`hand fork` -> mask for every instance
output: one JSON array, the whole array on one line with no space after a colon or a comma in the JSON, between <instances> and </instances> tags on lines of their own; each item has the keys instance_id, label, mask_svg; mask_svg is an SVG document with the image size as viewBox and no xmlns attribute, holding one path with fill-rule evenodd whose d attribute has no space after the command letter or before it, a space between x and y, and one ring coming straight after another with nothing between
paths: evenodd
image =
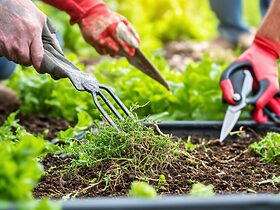
<instances>
[{"instance_id":1,"label":"hand fork","mask_svg":"<svg viewBox=\"0 0 280 210\"><path fill-rule=\"evenodd\" d=\"M77 90L82 91L86 91L91 93L94 102L96 106L101 113L108 122L111 125L115 128L118 129L116 125L113 120L100 104L98 99L98 95L102 99L107 106L120 121L124 119L120 113L114 105L110 101L106 95L103 91L108 93L118 105L125 114L130 117L134 118L128 109L111 89L111 88L104 86L106 85L99 84L98 80L92 75L88 73L81 71L72 63L65 57L62 51L53 40L52 35L56 32L48 20L43 30L42 38L44 50L44 54L40 69L40 73L48 73L55 79L65 78L69 78L70 80Z\"/></svg>"}]
</instances>

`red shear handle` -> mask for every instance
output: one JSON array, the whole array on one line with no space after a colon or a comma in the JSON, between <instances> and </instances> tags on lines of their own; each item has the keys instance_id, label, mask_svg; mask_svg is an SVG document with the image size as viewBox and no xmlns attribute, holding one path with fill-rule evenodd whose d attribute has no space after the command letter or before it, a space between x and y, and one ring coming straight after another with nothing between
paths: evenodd
<instances>
[{"instance_id":1,"label":"red shear handle","mask_svg":"<svg viewBox=\"0 0 280 210\"><path fill-rule=\"evenodd\" d=\"M254 78L254 87L253 87L256 93L250 100L246 101L251 104L255 104L256 107L253 113L253 119L258 122L264 122L269 121L267 117L264 113L263 108L266 106L277 115L280 115L280 102L274 98L279 89L278 78L278 70L276 61L279 56L280 48L280 44L270 40L266 38L257 36L254 41L252 45L230 66L226 69L221 78L220 85L223 92L223 95L226 101L231 104L235 104L237 103L234 99L234 94L240 87L242 83L242 79L241 74L237 72L241 68L250 70Z\"/></svg>"},{"instance_id":2,"label":"red shear handle","mask_svg":"<svg viewBox=\"0 0 280 210\"><path fill-rule=\"evenodd\" d=\"M252 71L252 65L248 62L234 62L224 71L221 77L220 82L220 86L223 92L223 97L228 103L233 104L238 104L239 101L241 101L241 98L236 98L234 97L237 93L241 97L241 93L243 84L245 78L245 74L242 71L246 69Z\"/></svg>"}]
</instances>

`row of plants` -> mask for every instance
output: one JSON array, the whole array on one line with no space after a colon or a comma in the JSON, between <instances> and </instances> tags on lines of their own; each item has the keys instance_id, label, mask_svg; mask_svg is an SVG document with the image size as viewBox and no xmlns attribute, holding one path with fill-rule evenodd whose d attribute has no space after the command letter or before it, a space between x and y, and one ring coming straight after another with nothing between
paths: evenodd
<instances>
[{"instance_id":1,"label":"row of plants","mask_svg":"<svg viewBox=\"0 0 280 210\"><path fill-rule=\"evenodd\" d=\"M87 113L81 112L79 118L77 125L59 133L57 137L61 145L55 145L43 139L46 133L37 135L30 134L19 124L16 118L16 113L11 114L5 122L0 128L0 135L1 139L0 150L1 165L0 182L0 197L3 202L12 201L21 201L20 208L38 209L59 208L59 204L51 203L45 199L38 201L34 201L32 194L33 189L45 173L40 162L47 154L55 154L57 155L66 154L73 158L70 165L63 169L63 173L74 173L82 167L94 166L102 162L112 161L112 166L109 171L103 173L91 182L96 183L106 182L107 185L111 185L118 180L120 176L128 171L135 170L137 174L137 179L143 182L133 182L131 188L129 195L141 197L155 197L160 190L164 185L166 177L162 174L156 174L152 169L159 168L163 169L176 163L183 156L189 158L188 151L197 148L191 142L184 143L179 139L173 141L171 136L161 134L156 136L153 129L143 126L134 120L128 119L118 123L121 133L109 126L97 125L98 131L89 130L85 131L92 123L92 119ZM262 160L269 163L274 161L279 163L280 147L280 135L277 133L268 133L259 143L253 143L250 147L250 151L262 156ZM194 183L191 195L211 196L214 192L214 186L205 186L198 183ZM263 181L259 184L269 183L280 184L280 177L274 176L271 179ZM85 132L83 138L77 141L75 137L82 131ZM146 183L144 182L150 182L154 184L154 188ZM106 181L106 177L110 177L110 182ZM183 148L179 145L185 145ZM54 168L48 170L57 170Z\"/></svg>"},{"instance_id":2,"label":"row of plants","mask_svg":"<svg viewBox=\"0 0 280 210\"><path fill-rule=\"evenodd\" d=\"M226 106L221 103L221 92L218 87L220 75L226 64L225 62L215 63L207 54L202 61L197 63L190 63L183 73L169 67L160 51L148 55L153 62L167 79L172 87L170 92L129 65L125 59L105 59L93 67L86 67L79 62L82 58L96 56L96 52L83 41L77 26L71 27L68 22L69 18L56 10L36 2L43 11L51 15L65 41L65 50L69 59L77 65L80 69L92 72L100 82L114 88L116 92L128 107L133 107L136 120L127 119L117 124L121 133L106 125L100 125L100 115L97 111L89 94L76 91L72 84L66 79L55 81L48 75L38 75L33 68L27 68L19 66L15 74L5 83L16 91L21 102L20 113L27 115L43 114L56 118L60 117L76 124L65 131L59 132L56 139L59 144L55 145L44 139L48 132L34 135L28 132L19 124L14 112L0 128L0 188L1 206L18 201L20 209L60 209L60 203L52 202L46 199L35 200L32 194L42 177L50 176L58 172L62 177L59 181L62 186L65 181L64 176L73 176L82 174L84 168L88 170L97 168L101 163L108 167L108 171L100 170L96 176L91 178L86 187L65 195L64 199L68 199L82 196L85 191L101 186L102 189L112 188L125 179L130 172L134 177L128 177L131 182L130 196L145 197L155 197L165 190L168 176L162 172L166 169L177 165L180 159L184 164L194 165L200 161L193 158L189 152L198 149L204 149L204 145L199 147L190 142L160 133L156 136L153 128L144 126L140 123L144 120L207 120L222 119L225 112ZM137 29L142 37L144 49L153 49L161 47L163 43L175 39L179 40L188 38L203 39L211 37L214 33L216 21L209 9L206 1L199 2L178 0L174 1L117 1L107 0L110 7L126 15ZM258 155L266 162L279 162L280 134L269 133L263 140L250 146L249 151ZM190 192L184 192L192 195L213 196L216 187L212 185L203 185L190 179L186 180L187 184L193 186ZM54 157L58 159L67 156L70 162L65 166L58 167L55 163L44 170L42 164L49 156ZM280 183L279 176L273 176L269 179L265 180L259 184L271 183L275 185ZM202 16L196 16L197 7L204 11ZM135 11L142 13L141 18L135 17ZM249 113L244 111L244 118L248 117ZM79 52L79 60L73 53ZM211 24L203 22L206 17ZM75 138L82 133L82 138ZM156 30L150 30L155 26Z\"/></svg>"},{"instance_id":3,"label":"row of plants","mask_svg":"<svg viewBox=\"0 0 280 210\"><path fill-rule=\"evenodd\" d=\"M167 91L156 82L152 80L138 70L131 66L125 59L113 60L104 60L100 63L87 69L93 72L99 82L113 88L115 92L121 99L127 107L138 106L139 108L135 111L140 119L148 116L154 120L215 120L223 118L226 106L221 103L221 92L219 86L219 78L225 64L217 64L212 62L211 58L207 55L200 63L191 63L183 73L169 67L167 63L161 55L156 54L150 56L153 63L157 66L168 81L171 87L171 92ZM66 79L55 81L48 75L39 75L32 69L19 66L14 75L7 81L7 85L16 91L22 103L21 108L21 112L25 114L43 114L55 117L60 117L72 121L77 118L77 113L81 111L85 111L91 114L94 119L98 119L99 114L93 104L92 98L88 93L76 91L71 82ZM85 67L79 63L75 56L71 55L68 57L83 70Z\"/></svg>"},{"instance_id":4,"label":"row of plants","mask_svg":"<svg viewBox=\"0 0 280 210\"><path fill-rule=\"evenodd\" d=\"M39 75L31 68L18 67L17 72L6 83L16 91L22 103L20 112L28 115L41 114L64 118L70 121L77 121L76 126L65 131L61 131L57 136L60 146L56 146L42 140L47 133L45 132L36 137L30 134L17 124L15 114L10 116L2 128L2 136L9 145L21 145L20 142L30 143L21 149L23 153L28 149L32 150L32 138L36 150L25 153L31 155L26 159L32 160L29 172L33 170L30 184L22 198L32 200L31 191L42 175L46 176L51 175L57 170L57 166L50 167L43 174L42 167L38 161L43 161L46 154L51 154L59 157L66 154L72 159L68 166L58 169L68 176L79 174L85 168L95 168L101 163L110 163L110 171L100 173L97 177L93 178L89 186L67 195L65 199L78 197L91 188L101 186L105 189L116 184L130 171L134 171L136 175L134 179L141 182L132 182L130 195L154 197L164 189L166 178L164 174L154 172L153 167L162 169L175 165L180 158L185 158L187 163L192 164L194 160L189 157L188 151L196 149L196 145L186 142L164 135L155 135L153 129L141 126L138 122L128 119L122 122L118 122L121 132L117 131L111 127L99 125L99 114L94 106L90 94L76 91L71 83L66 79L55 81L47 75ZM169 67L160 54L149 55L152 60L161 71L171 84L171 92L166 91L163 87L148 78L140 72L129 65L125 59L115 60L104 60L99 64L86 70L93 71L100 82L113 87L126 105L136 107L135 114L142 120L183 119L222 119L226 107L221 102L221 92L217 86L220 75L225 64L217 64L212 62L211 58L206 55L202 62L190 64L183 73ZM268 134L263 140L250 146L250 150L263 157L265 162L279 162L279 134ZM214 186L204 186L189 180L189 184L195 184L191 194L202 192L201 194L213 194ZM269 179L265 180L259 184L271 183L275 185L279 185L279 176L273 176ZM70 54L68 58L81 68L86 69L74 55ZM92 125L95 120L95 129L87 130L78 142L75 137ZM36 201L31 205L54 205L43 199L41 204ZM6 188L11 184L5 184L2 192L6 194ZM22 199L10 197L9 200L20 200ZM15 175L5 175L3 175L12 179ZM28 163L23 157L18 160ZM12 162L4 161L9 166ZM43 143L39 147L37 141ZM18 149L14 154L20 154ZM16 183L18 187L22 183ZM153 187L145 183L150 183Z\"/></svg>"},{"instance_id":5,"label":"row of plants","mask_svg":"<svg viewBox=\"0 0 280 210\"><path fill-rule=\"evenodd\" d=\"M166 177L162 174L156 174L152 171L154 167L164 168L175 163L182 156L187 156L187 151L195 146L189 144L183 148L180 147L181 141L173 141L168 135L155 135L153 129L144 126L133 120L129 119L118 123L121 132L118 132L113 128L109 126L103 126L97 125L98 133L91 130L86 131L82 139L78 141L75 137L90 126L92 123L92 119L87 113L83 112L79 113L79 118L75 127L71 127L65 131L61 131L57 136L57 140L61 143L57 146L44 139L47 134L46 132L35 135L28 132L18 122L16 116L18 112L11 114L0 128L0 137L1 141L0 148L1 167L0 178L0 187L1 207L9 206L11 201L18 202L18 209L60 209L60 202L52 202L46 199L34 200L32 193L33 190L43 176L56 168L48 169L48 171L44 171L41 161L45 158L47 154L62 155L67 155L73 157L71 164L63 169L61 174L68 173L72 174L81 167L87 167L96 165L101 162L108 161L116 161L114 166L111 170L99 175L102 176L92 180L93 184L103 181L110 185L117 180L120 175L122 170L126 173L130 169L134 169L139 176L135 179L140 180L133 182L129 194L131 196L152 198L156 196L158 191L164 186ZM205 185L198 183L193 183L193 188L190 192L190 195L206 197L214 195L214 187ZM152 181L154 177L158 177L154 187L146 183ZM120 159L123 165L116 165ZM110 182L106 181L105 177L110 177ZM75 196L71 195L67 198L75 198Z\"/></svg>"},{"instance_id":6,"label":"row of plants","mask_svg":"<svg viewBox=\"0 0 280 210\"><path fill-rule=\"evenodd\" d=\"M218 21L210 7L208 0L202 0L198 2L189 0L162 0L156 1L148 0L138 0L134 1L124 0L104 0L112 10L116 11L125 16L129 20L139 33L142 40L141 47L146 50L156 49L160 48L169 41L192 40L208 40L212 38L217 34L216 29ZM39 8L51 18L64 40L65 40L64 45L65 49L79 54L84 57L98 56L95 50L84 41L77 25L70 26L69 21L70 18L62 12L37 0L35 2ZM243 13L245 21L252 26L258 26L260 19L259 3L253 0L243 1Z\"/></svg>"}]
</instances>

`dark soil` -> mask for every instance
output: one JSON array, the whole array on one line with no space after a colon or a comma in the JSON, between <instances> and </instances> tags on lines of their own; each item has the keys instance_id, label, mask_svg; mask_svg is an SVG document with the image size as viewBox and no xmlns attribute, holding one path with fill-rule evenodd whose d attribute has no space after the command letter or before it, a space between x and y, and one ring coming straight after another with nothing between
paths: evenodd
<instances>
[{"instance_id":1,"label":"dark soil","mask_svg":"<svg viewBox=\"0 0 280 210\"><path fill-rule=\"evenodd\" d=\"M181 158L176 164L163 170L159 168L155 170L155 174L164 174L167 182L159 188L158 192L165 194L183 194L188 193L191 188L192 184L197 182L214 185L216 193L224 194L235 193L250 193L254 192L263 193L275 193L280 191L280 186L271 183L263 184L258 183L265 180L271 179L273 175L280 176L280 166L274 163L266 164L261 162L260 158L248 152L247 148L254 140L253 139L231 140L222 145L216 140L202 140L197 138L192 140L199 147L190 153L188 157ZM71 163L71 158L48 155L42 162L46 171L45 175L34 191L34 197L41 197L45 196L53 198L62 198L63 196L76 197L110 196L125 195L128 193L131 182L137 179L133 168L117 172L112 170L116 164L121 165L122 161L109 161L103 162L93 167L83 167L71 172L62 170ZM112 176L106 178L112 182L106 182L100 175L109 172ZM151 179L150 184L157 186L159 181L156 179Z\"/></svg>"},{"instance_id":2,"label":"dark soil","mask_svg":"<svg viewBox=\"0 0 280 210\"><path fill-rule=\"evenodd\" d=\"M10 105L4 104L5 105L1 104L0 105L0 127L9 115L11 113L17 110L19 106L19 104L8 104Z\"/></svg>"},{"instance_id":3,"label":"dark soil","mask_svg":"<svg viewBox=\"0 0 280 210\"><path fill-rule=\"evenodd\" d=\"M21 124L26 127L27 130L32 133L41 133L47 130L48 130L48 134L45 138L50 140L54 138L60 130L65 130L70 126L69 122L63 119L57 118L55 119L41 115L33 116L26 116L19 114L18 117L20 121L20 125ZM0 104L0 126L2 125L9 115L9 114L18 110L20 105L19 101L15 100L15 96L10 99L5 99L6 103ZM71 125L75 124L76 123L71 123Z\"/></svg>"},{"instance_id":4,"label":"dark soil","mask_svg":"<svg viewBox=\"0 0 280 210\"><path fill-rule=\"evenodd\" d=\"M155 169L155 174L164 174L166 178L166 183L158 189L158 193L169 194L183 194L188 193L191 188L192 183L200 182L206 184L210 184L214 185L216 193L224 194L253 192L264 193L275 193L280 191L280 186L272 183L262 184L258 183L265 180L271 179L273 175L280 176L280 167L275 163L266 164L261 162L260 157L248 152L248 147L252 142L257 141L258 137L235 140L227 140L222 146L216 139L207 139L193 138L191 141L197 145L197 149L190 152L188 157L183 157L179 160L174 165L164 169L159 168ZM129 168L120 173L113 170L117 164L121 165L122 161L109 161L103 162L93 167L89 167L79 168L74 171L64 170L71 163L72 159L68 157L49 155L42 160L46 173L34 191L34 197L62 198L63 196L73 197L112 196L123 195L127 195L132 181L137 180L136 176L133 172L135 168ZM53 139L59 130L64 130L71 124L66 121L61 119L53 119L43 116L36 116L28 117L19 115L20 123L26 127L29 132L38 133L49 129L48 138ZM0 125L9 113L16 110L17 106L0 107ZM158 186L158 179L150 179L150 185ZM106 173L113 174L106 179L100 175Z\"/></svg>"},{"instance_id":5,"label":"dark soil","mask_svg":"<svg viewBox=\"0 0 280 210\"><path fill-rule=\"evenodd\" d=\"M51 140L55 138L58 132L62 130L66 130L70 125L71 124L67 121L63 119L57 118L56 119L41 115L33 116L27 116L19 115L20 123L22 125L26 128L29 132L37 134L38 133L42 133L47 130L48 132L47 137L46 135L45 139Z\"/></svg>"}]
</instances>

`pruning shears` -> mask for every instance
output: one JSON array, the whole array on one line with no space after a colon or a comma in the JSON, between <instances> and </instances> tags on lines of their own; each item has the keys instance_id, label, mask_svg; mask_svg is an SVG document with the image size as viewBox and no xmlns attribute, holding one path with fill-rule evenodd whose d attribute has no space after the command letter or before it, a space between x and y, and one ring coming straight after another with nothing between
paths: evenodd
<instances>
[{"instance_id":1,"label":"pruning shears","mask_svg":"<svg viewBox=\"0 0 280 210\"><path fill-rule=\"evenodd\" d=\"M242 111L248 104L255 105L257 101L264 91L266 87L265 83L260 84L257 92L253 91L253 80L255 76L253 73L253 69L252 65L248 62L235 62L227 68L222 75L221 80L227 80L225 79L231 80L233 87L234 91L233 100L237 103L234 105L229 105L226 112L223 123L220 135L220 143L224 140L231 131L237 122ZM280 118L277 116L266 107L264 107L264 112L269 118L272 121L279 124L280 122Z\"/></svg>"},{"instance_id":2,"label":"pruning shears","mask_svg":"<svg viewBox=\"0 0 280 210\"><path fill-rule=\"evenodd\" d=\"M71 62L65 57L62 51L58 45L53 41L52 35L55 34L55 30L48 19L43 29L42 38L44 50L44 56L41 64L40 71L43 73L48 73L55 79L65 78L69 78L72 83L77 90L82 91L86 91L91 93L94 102L96 106L101 113L104 117L109 123L111 125L117 129L117 127L110 116L104 109L99 102L99 96L116 117L120 120L124 119L117 109L110 101L106 95L103 91L107 92L117 104L126 115L132 118L134 118L128 109L112 90L112 89L102 84L99 84L98 80L91 74L81 71ZM132 58L128 58L128 61L137 68L149 76L157 81L169 90L168 84L159 72L153 65L145 56L140 49L136 49L136 53Z\"/></svg>"}]
</instances>

